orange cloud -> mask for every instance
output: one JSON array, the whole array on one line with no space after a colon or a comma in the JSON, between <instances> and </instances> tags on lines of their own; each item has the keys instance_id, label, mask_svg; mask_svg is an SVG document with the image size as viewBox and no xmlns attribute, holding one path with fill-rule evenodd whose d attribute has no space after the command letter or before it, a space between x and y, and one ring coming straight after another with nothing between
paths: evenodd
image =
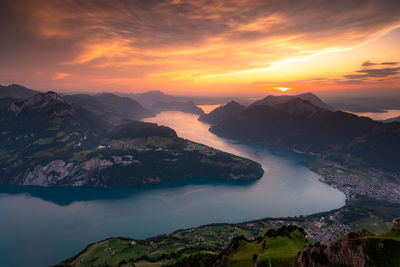
<instances>
[{"instance_id":1,"label":"orange cloud","mask_svg":"<svg viewBox=\"0 0 400 267\"><path fill-rule=\"evenodd\" d=\"M197 88L216 87L223 89L233 88L235 84L246 85L261 81L273 81L279 86L288 82L308 79L312 76L326 74L331 79L342 77L349 68L349 60L344 58L343 63L334 69L328 65L322 66L311 59L324 54L346 51L362 46L382 36L400 25L400 7L395 0L369 0L358 2L344 0L332 1L307 0L297 1L230 0L226 1L188 0L150 1L146 0L128 1L118 0L112 1L102 0L68 1L39 0L34 2L27 0L6 0L0 6L0 34L9 38L0 44L4 64L14 76L23 75L23 70L30 67L24 62L34 62L33 66L45 73L55 73L50 79L66 86L65 78L72 75L68 82L75 78L74 86L87 80L98 81L104 79L110 81L116 86L128 86L130 80L134 86L142 87ZM300 66L299 61L312 62L313 68L302 66L296 69L291 66ZM29 51L23 44L30 43ZM326 68L326 73L320 73Z\"/></svg>"},{"instance_id":2,"label":"orange cloud","mask_svg":"<svg viewBox=\"0 0 400 267\"><path fill-rule=\"evenodd\" d=\"M66 73L56 73L52 76L52 80L56 80L63 79L70 76L72 74Z\"/></svg>"}]
</instances>

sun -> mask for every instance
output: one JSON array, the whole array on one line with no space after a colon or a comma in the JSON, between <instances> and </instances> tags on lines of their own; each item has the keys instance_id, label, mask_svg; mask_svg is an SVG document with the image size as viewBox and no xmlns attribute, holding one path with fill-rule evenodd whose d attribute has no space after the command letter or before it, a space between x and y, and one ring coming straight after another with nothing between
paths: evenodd
<instances>
[{"instance_id":1,"label":"sun","mask_svg":"<svg viewBox=\"0 0 400 267\"><path fill-rule=\"evenodd\" d=\"M285 92L293 88L285 87L275 87L273 88L282 92Z\"/></svg>"}]
</instances>

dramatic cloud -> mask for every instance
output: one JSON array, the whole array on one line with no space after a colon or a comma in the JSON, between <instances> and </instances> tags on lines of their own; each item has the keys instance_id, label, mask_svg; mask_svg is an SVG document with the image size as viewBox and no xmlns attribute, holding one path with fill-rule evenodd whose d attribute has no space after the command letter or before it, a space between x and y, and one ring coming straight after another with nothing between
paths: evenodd
<instances>
[{"instance_id":1,"label":"dramatic cloud","mask_svg":"<svg viewBox=\"0 0 400 267\"><path fill-rule=\"evenodd\" d=\"M377 65L377 63L374 63L370 61L366 61L360 66L367 67Z\"/></svg>"},{"instance_id":2,"label":"dramatic cloud","mask_svg":"<svg viewBox=\"0 0 400 267\"><path fill-rule=\"evenodd\" d=\"M349 79L356 79L375 78L382 78L391 77L396 75L400 73L400 67L386 67L382 68L382 66L386 65L397 65L400 63L396 62L371 63L370 61L366 61L360 66L364 67L377 66L381 66L380 68L364 68L360 70L354 72L358 74L353 74L345 75L342 77Z\"/></svg>"},{"instance_id":3,"label":"dramatic cloud","mask_svg":"<svg viewBox=\"0 0 400 267\"><path fill-rule=\"evenodd\" d=\"M379 36L400 24L400 6L397 0L341 0L335 1L305 0L301 1L261 0L138 0L134 1L120 0L35 0L6 0L0 2L0 33L2 37L0 44L0 56L2 60L0 72L11 77L32 73L36 79L47 77L57 80L67 80L51 75L56 72L72 74L68 79L76 78L76 85L81 80L101 81L116 84L122 81L134 82L138 86L149 81L196 81L203 77L266 68L279 61L294 57L303 57L327 51L345 49L356 46ZM365 62L364 68L375 63ZM363 71L361 75L374 75ZM396 62L385 62L389 65Z\"/></svg>"},{"instance_id":4,"label":"dramatic cloud","mask_svg":"<svg viewBox=\"0 0 400 267\"><path fill-rule=\"evenodd\" d=\"M384 65L396 65L400 63L400 62L384 62L380 64Z\"/></svg>"}]
</instances>

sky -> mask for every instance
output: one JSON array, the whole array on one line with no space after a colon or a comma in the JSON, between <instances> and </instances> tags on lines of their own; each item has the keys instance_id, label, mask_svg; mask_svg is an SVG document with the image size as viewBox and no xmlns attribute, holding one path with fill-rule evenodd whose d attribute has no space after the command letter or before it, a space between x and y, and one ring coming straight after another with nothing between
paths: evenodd
<instances>
[{"instance_id":1,"label":"sky","mask_svg":"<svg viewBox=\"0 0 400 267\"><path fill-rule=\"evenodd\" d=\"M399 93L400 89L400 5L398 0L304 0L300 1L230 0L158 0L1 0L0 5L0 84L17 83L38 90L54 90L64 92L141 92L151 90L161 90L167 93L187 95L263 95L269 93L313 91L317 93L348 94L366 94L370 92L381 94Z\"/></svg>"}]
</instances>

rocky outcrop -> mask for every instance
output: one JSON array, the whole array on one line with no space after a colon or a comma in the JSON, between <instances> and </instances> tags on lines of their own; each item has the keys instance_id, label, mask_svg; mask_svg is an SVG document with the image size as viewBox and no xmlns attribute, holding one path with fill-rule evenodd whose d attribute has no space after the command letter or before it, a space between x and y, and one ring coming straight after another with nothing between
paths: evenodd
<instances>
[{"instance_id":1,"label":"rocky outcrop","mask_svg":"<svg viewBox=\"0 0 400 267\"><path fill-rule=\"evenodd\" d=\"M397 265L392 265L400 261L399 257L400 245L400 241L376 235L365 229L347 233L343 238L333 241L326 246L317 245L313 247L306 248L299 252L299 255L297 261L297 266L304 267L334 267L338 266L349 267L364 267L399 266ZM397 232L399 219L395 219L395 225L390 228Z\"/></svg>"},{"instance_id":2,"label":"rocky outcrop","mask_svg":"<svg viewBox=\"0 0 400 267\"><path fill-rule=\"evenodd\" d=\"M62 180L66 179L71 178L77 175L81 168L74 163L67 163L62 160L55 160L43 166L41 165L36 166L33 170L27 172L24 176L22 183L22 185L48 186L52 186L58 184Z\"/></svg>"},{"instance_id":3,"label":"rocky outcrop","mask_svg":"<svg viewBox=\"0 0 400 267\"><path fill-rule=\"evenodd\" d=\"M77 186L93 184L93 173L97 172L115 165L127 166L132 164L140 166L141 164L140 160L133 159L133 155L124 155L122 156L112 156L110 160L95 158L85 161L79 164L74 162L68 163L62 160L54 160L45 165L37 165L32 170L28 170L23 176L22 180L20 183L21 185L44 186L53 186L60 185ZM95 182L97 186L107 186L104 184Z\"/></svg>"},{"instance_id":4,"label":"rocky outcrop","mask_svg":"<svg viewBox=\"0 0 400 267\"><path fill-rule=\"evenodd\" d=\"M49 91L50 92L37 94L20 103L14 103L14 104L10 106L9 111L15 113L15 115L18 115L25 107L36 106L39 108L42 108L47 105L52 101L56 100L57 101L64 102L64 101L57 93Z\"/></svg>"},{"instance_id":5,"label":"rocky outcrop","mask_svg":"<svg viewBox=\"0 0 400 267\"><path fill-rule=\"evenodd\" d=\"M393 221L393 223L390 229L392 231L400 231L400 218L395 218Z\"/></svg>"}]
</instances>

